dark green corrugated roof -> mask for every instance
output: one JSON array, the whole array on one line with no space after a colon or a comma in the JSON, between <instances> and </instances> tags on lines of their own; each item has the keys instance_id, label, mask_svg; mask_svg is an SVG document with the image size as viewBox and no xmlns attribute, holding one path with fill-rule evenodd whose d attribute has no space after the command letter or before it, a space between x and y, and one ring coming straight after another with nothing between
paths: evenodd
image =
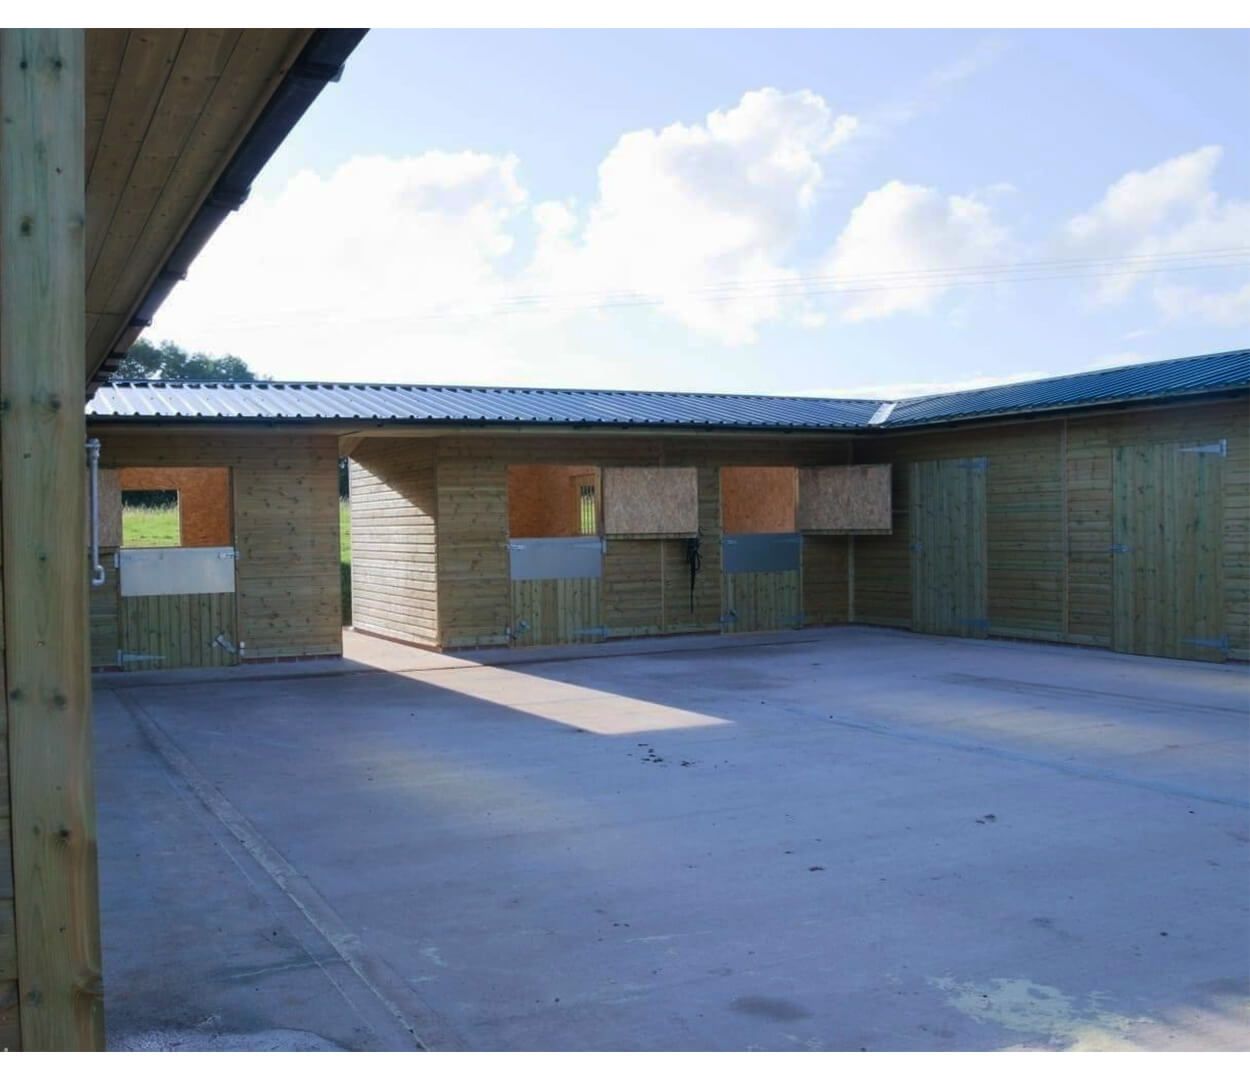
<instances>
[{"instance_id":1,"label":"dark green corrugated roof","mask_svg":"<svg viewBox=\"0 0 1250 1080\"><path fill-rule=\"evenodd\" d=\"M283 382L224 383L202 382L114 382L101 387L86 407L92 421L161 422L354 422L403 425L525 425L829 431L884 430L1184 396L1250 388L1250 350L1239 350L889 402L881 400L658 392Z\"/></svg>"},{"instance_id":2,"label":"dark green corrugated roof","mask_svg":"<svg viewBox=\"0 0 1250 1080\"><path fill-rule=\"evenodd\" d=\"M1140 364L972 390L909 399L896 403L883 427L931 424L1017 413L1027 413L1229 390L1250 387L1250 350L1235 351Z\"/></svg>"}]
</instances>

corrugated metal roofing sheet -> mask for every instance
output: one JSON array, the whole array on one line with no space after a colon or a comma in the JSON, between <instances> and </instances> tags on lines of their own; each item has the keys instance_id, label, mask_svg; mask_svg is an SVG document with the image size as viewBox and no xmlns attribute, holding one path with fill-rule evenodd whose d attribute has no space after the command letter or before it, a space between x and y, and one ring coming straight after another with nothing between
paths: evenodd
<instances>
[{"instance_id":1,"label":"corrugated metal roofing sheet","mask_svg":"<svg viewBox=\"0 0 1250 1080\"><path fill-rule=\"evenodd\" d=\"M1235 351L1107 369L993 387L914 398L897 403L884 427L930 424L1006 414L1035 412L1250 387L1250 350Z\"/></svg>"},{"instance_id":2,"label":"corrugated metal roofing sheet","mask_svg":"<svg viewBox=\"0 0 1250 1080\"><path fill-rule=\"evenodd\" d=\"M95 420L156 421L335 421L424 425L503 425L692 427L710 429L819 430L891 429L989 417L1245 388L1250 387L1250 349L903 400L893 404L879 400L651 392L276 382L236 383L186 382L116 382L102 386L88 404L87 414Z\"/></svg>"},{"instance_id":3,"label":"corrugated metal roofing sheet","mask_svg":"<svg viewBox=\"0 0 1250 1080\"><path fill-rule=\"evenodd\" d=\"M102 386L88 405L88 415L96 419L223 420L338 420L424 424L556 425L605 425L755 429L853 429L865 424L879 403L875 401L711 394L502 388L405 386L389 384L117 382Z\"/></svg>"}]
</instances>

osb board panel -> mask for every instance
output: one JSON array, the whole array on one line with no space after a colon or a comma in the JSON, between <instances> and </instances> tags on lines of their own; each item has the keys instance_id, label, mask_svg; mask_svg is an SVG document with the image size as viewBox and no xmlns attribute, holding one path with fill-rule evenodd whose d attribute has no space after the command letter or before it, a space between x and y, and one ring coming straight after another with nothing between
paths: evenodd
<instances>
[{"instance_id":1,"label":"osb board panel","mask_svg":"<svg viewBox=\"0 0 1250 1080\"><path fill-rule=\"evenodd\" d=\"M335 654L341 651L341 587L340 583L337 439L333 436L293 434L219 435L151 432L127 433L105 430L89 430L101 438L101 456L104 467L219 467L232 469L235 541L239 556L237 571L238 634L249 658Z\"/></svg>"},{"instance_id":2,"label":"osb board panel","mask_svg":"<svg viewBox=\"0 0 1250 1080\"><path fill-rule=\"evenodd\" d=\"M850 540L846 536L804 536L802 555L802 608L805 625L828 625L844 623L848 621L848 569Z\"/></svg>"},{"instance_id":3,"label":"osb board panel","mask_svg":"<svg viewBox=\"0 0 1250 1080\"><path fill-rule=\"evenodd\" d=\"M693 536L698 531L698 486L697 469L690 467L680 468L637 467L633 468L606 468L603 474L604 531L607 536Z\"/></svg>"},{"instance_id":4,"label":"osb board panel","mask_svg":"<svg viewBox=\"0 0 1250 1080\"><path fill-rule=\"evenodd\" d=\"M798 497L797 522L799 531L839 533L862 532L886 532L892 528L891 481L891 465L885 464L808 467L798 470Z\"/></svg>"},{"instance_id":5,"label":"osb board panel","mask_svg":"<svg viewBox=\"0 0 1250 1080\"><path fill-rule=\"evenodd\" d=\"M588 465L521 464L508 467L508 496L509 536L520 538L556 538L581 536L580 489L583 484L598 488L598 470Z\"/></svg>"},{"instance_id":6,"label":"osb board panel","mask_svg":"<svg viewBox=\"0 0 1250 1080\"><path fill-rule=\"evenodd\" d=\"M388 636L429 646L439 642L436 549L436 507L435 459L432 445L399 439L367 439L354 449L350 466L350 508L352 524L352 578L353 626Z\"/></svg>"},{"instance_id":7,"label":"osb board panel","mask_svg":"<svg viewBox=\"0 0 1250 1080\"><path fill-rule=\"evenodd\" d=\"M176 491L178 495L178 512L180 532L179 547L224 547L233 545L233 530L231 526L230 474L228 469L219 467L128 467L116 471L121 491Z\"/></svg>"},{"instance_id":8,"label":"osb board panel","mask_svg":"<svg viewBox=\"0 0 1250 1080\"><path fill-rule=\"evenodd\" d=\"M729 533L786 533L796 531L797 482L795 469L788 466L739 466L721 468L722 528Z\"/></svg>"}]
</instances>

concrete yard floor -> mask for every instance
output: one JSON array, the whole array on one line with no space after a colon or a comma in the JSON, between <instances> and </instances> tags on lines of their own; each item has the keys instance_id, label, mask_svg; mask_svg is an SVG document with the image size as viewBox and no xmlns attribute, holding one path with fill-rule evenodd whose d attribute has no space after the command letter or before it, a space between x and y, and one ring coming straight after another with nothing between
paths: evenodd
<instances>
[{"instance_id":1,"label":"concrete yard floor","mask_svg":"<svg viewBox=\"0 0 1250 1080\"><path fill-rule=\"evenodd\" d=\"M844 630L512 654L495 667L346 635L347 660L205 672L111 675L96 679L96 736L106 1004L110 1046L138 1048L801 1049L1250 1048L1250 672L1244 667L1153 660L1064 647L930 638L876 629Z\"/></svg>"}]
</instances>

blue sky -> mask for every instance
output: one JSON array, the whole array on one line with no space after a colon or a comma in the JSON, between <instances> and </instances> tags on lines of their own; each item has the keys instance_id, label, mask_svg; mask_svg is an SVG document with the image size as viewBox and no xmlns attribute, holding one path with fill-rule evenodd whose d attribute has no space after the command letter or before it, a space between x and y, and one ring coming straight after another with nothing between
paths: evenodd
<instances>
[{"instance_id":1,"label":"blue sky","mask_svg":"<svg viewBox=\"0 0 1250 1080\"><path fill-rule=\"evenodd\" d=\"M150 331L193 349L234 352L273 377L819 393L908 393L1244 346L1250 336L1250 124L1246 123L1247 32L373 31L261 175L248 204L223 227Z\"/></svg>"}]
</instances>

